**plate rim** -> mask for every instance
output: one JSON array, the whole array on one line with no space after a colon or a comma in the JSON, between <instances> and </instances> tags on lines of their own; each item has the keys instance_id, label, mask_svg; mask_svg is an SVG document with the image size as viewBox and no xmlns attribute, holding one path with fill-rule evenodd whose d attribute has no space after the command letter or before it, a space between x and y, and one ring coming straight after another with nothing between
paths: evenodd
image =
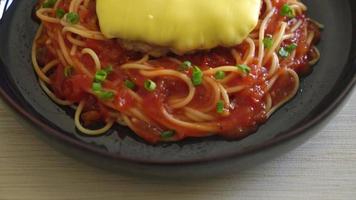
<instances>
[{"instance_id":1,"label":"plate rim","mask_svg":"<svg viewBox=\"0 0 356 200\"><path fill-rule=\"evenodd\" d=\"M16 99L11 97L11 95L7 94L5 87L4 89L5 84L0 84L0 96L8 106L17 113L25 120L39 129L41 134L47 134L53 136L58 140L74 147L75 148L79 148L89 153L94 153L100 156L105 156L106 158L140 164L155 164L172 166L181 165L192 165L210 162L216 162L224 160L232 159L257 153L261 151L274 148L307 133L311 129L320 124L330 116L331 116L334 111L341 107L342 104L352 92L356 85L356 73L354 73L348 82L345 83L346 87L336 90L334 87L329 93L335 92L339 93L338 97L332 99L332 102L327 105L326 109L317 114L317 115L304 124L301 125L294 129L283 132L280 137L274 138L264 143L242 152L234 152L222 155L218 155L212 158L174 161L154 161L147 159L137 159L125 157L102 150L91 145L70 137L63 132L48 125L43 121L35 117L32 113L27 111L18 104ZM356 12L354 15L351 9L352 19L352 32L353 32L351 48L349 53L348 62L344 67L356 68L356 56L352 55L353 46L356 46L356 20ZM15 1L8 11L4 15L0 22L1 26L7 18L11 15L11 10L15 10L18 1ZM5 68L5 65L0 57L0 67Z\"/></svg>"}]
</instances>

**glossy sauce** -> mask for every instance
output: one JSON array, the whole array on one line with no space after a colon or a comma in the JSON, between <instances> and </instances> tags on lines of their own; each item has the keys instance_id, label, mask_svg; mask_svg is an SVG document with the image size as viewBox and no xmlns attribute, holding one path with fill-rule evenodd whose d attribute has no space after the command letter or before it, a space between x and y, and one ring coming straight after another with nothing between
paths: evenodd
<instances>
[{"instance_id":1,"label":"glossy sauce","mask_svg":"<svg viewBox=\"0 0 356 200\"><path fill-rule=\"evenodd\" d=\"M151 93L142 88L146 79L134 70L127 71L120 68L122 64L140 59L143 55L139 53L124 50L115 40L103 41L98 41L87 39L85 41L87 47L93 49L98 55L103 67L112 65L114 70L108 77L108 82L103 86L118 92L112 103L118 111L124 112L136 107L136 100L132 97L124 86L124 80L133 80L137 86L134 90L143 100L141 109L153 123L148 124L138 120L134 121L134 131L146 140L153 143L160 140L159 132L165 131L164 127L170 127L176 131L176 139L182 139L187 136L203 137L211 134L197 131L184 127L175 125L165 118L162 109L168 107L167 103L170 97L184 97L188 92L187 86L180 80L170 77L159 77L154 79L157 84L157 89ZM212 113L219 119L214 124L220 128L220 134L228 138L241 138L256 130L260 124L266 121L266 108L265 97L267 86L268 68L257 68L257 58L251 66L251 73L245 76L235 78L227 84L231 86L244 85L250 88L231 96L230 115L226 116ZM71 76L65 78L64 71L66 66L59 65L50 77L53 84L51 88L58 97L78 103L83 99L87 99L87 103L82 116L85 125L106 121L109 116L107 107L105 106L93 96L89 95L86 91L91 90L92 79L81 73L73 71ZM318 27L307 21L306 16L297 16L304 21L294 38L284 41L282 47L297 42L296 59L281 59L281 66L288 66L302 74L310 71L309 62L313 53L306 41L308 36L303 31L305 26L310 31L314 31L317 39L312 44L316 43L320 35ZM193 54L182 56L173 56L182 61L188 60L203 70L219 66L236 65L235 60L230 53L231 48L219 47L209 51L201 51ZM194 108L205 107L211 100L211 92L202 86L198 86L195 98L188 106ZM281 78L276 84L273 99L277 101L281 100L295 80ZM80 12L81 19L91 30L98 30L98 25L95 18L95 5L91 5L89 10ZM47 63L54 58L53 51L45 45L46 38L36 41L41 48L38 53L39 64ZM179 67L175 62L163 57L149 62L158 68L175 69ZM266 34L273 34L278 28L278 23L281 17L278 9L273 16ZM95 73L94 61L88 56L79 57L77 54L77 59L81 61L91 72ZM245 42L234 47L243 57L248 47ZM274 5L279 9L287 1L283 0L274 0ZM67 9L70 1L66 0L61 2L60 7ZM170 114L180 115L181 110L169 110ZM54 29L59 28L50 24L43 24L47 28ZM188 70L186 73L190 76L192 72Z\"/></svg>"}]
</instances>

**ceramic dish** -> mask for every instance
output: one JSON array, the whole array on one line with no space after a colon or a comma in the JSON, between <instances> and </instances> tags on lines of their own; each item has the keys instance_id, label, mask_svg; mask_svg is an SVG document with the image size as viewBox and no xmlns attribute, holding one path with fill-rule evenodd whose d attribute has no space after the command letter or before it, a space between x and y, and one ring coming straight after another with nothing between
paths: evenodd
<instances>
[{"instance_id":1,"label":"ceramic dish","mask_svg":"<svg viewBox=\"0 0 356 200\"><path fill-rule=\"evenodd\" d=\"M38 83L30 61L30 51L33 38L38 25L31 17L36 0L26 1L14 1L0 22L0 93L3 99L32 130L46 140L52 145L69 154L95 165L116 170L124 170L136 173L154 174L164 176L202 176L245 168L285 152L301 143L318 131L330 118L345 100L356 82L356 24L356 2L352 0L303 0L308 6L310 16L325 25L319 47L322 57L319 63L315 66L312 74L302 79L301 88L297 96L290 102L273 115L256 133L242 140L234 141L228 141L215 137L204 139L191 139L180 142L168 144L150 145L137 137L126 127L116 126L107 135L99 137L86 137L77 132L73 123L73 112L68 109L59 107L48 98L41 89Z\"/></svg>"}]
</instances>

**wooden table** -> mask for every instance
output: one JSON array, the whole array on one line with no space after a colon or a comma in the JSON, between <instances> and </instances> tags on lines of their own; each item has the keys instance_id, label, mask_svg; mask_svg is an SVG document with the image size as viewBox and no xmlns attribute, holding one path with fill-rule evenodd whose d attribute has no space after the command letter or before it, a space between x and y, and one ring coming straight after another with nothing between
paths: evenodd
<instances>
[{"instance_id":1,"label":"wooden table","mask_svg":"<svg viewBox=\"0 0 356 200\"><path fill-rule=\"evenodd\" d=\"M125 200L138 199L152 200L167 199L177 199L181 200L192 199L197 200L202 199L207 200L214 199L254 199L289 200L293 199L342 200L356 200L356 91L354 94L347 105L335 119L319 134L297 149L281 157L249 170L233 175L201 181L183 181L147 179L115 174L91 167L59 153L37 138L32 134L27 132L13 117L9 116L2 103L0 103L0 200L24 199L29 200L69 199L80 200L100 199L104 200L119 199Z\"/></svg>"}]
</instances>

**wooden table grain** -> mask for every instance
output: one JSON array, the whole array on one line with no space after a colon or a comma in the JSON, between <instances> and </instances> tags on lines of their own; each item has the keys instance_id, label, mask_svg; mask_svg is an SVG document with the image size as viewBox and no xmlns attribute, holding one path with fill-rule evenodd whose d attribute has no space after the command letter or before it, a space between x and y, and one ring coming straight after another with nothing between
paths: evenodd
<instances>
[{"instance_id":1,"label":"wooden table grain","mask_svg":"<svg viewBox=\"0 0 356 200\"><path fill-rule=\"evenodd\" d=\"M289 200L293 199L352 200L356 199L356 91L340 113L320 133L298 148L281 157L275 159L251 169L224 177L212 178L204 181L162 180L147 178L130 177L105 171L88 166L56 151L23 128L6 110L0 102L0 200L64 200L118 199L129 200L139 199L156 200L162 199L197 200L223 199L230 200L244 199L248 200L257 199Z\"/></svg>"}]
</instances>

